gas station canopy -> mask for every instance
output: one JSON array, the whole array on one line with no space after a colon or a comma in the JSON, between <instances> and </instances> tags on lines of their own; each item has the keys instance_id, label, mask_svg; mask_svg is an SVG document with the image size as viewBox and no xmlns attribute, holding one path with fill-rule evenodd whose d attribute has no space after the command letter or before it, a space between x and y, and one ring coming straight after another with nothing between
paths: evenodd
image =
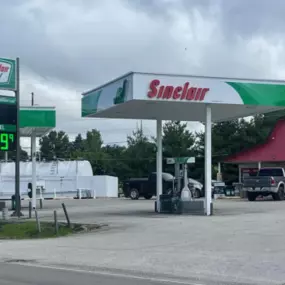
<instances>
[{"instance_id":1,"label":"gas station canopy","mask_svg":"<svg viewBox=\"0 0 285 285\"><path fill-rule=\"evenodd\" d=\"M157 193L156 210L160 212L160 199L162 192L162 120L195 121L205 122L205 194L204 211L206 215L212 215L212 150L211 146L212 140L211 130L212 122L224 121L277 110L285 109L285 82L279 81L261 81L241 79L236 79L163 74L155 74L136 72L132 72L99 87L82 94L82 117L112 118L123 119L148 119L157 121L157 151L156 155ZM188 188L186 183L183 188Z\"/></svg>"},{"instance_id":2,"label":"gas station canopy","mask_svg":"<svg viewBox=\"0 0 285 285\"><path fill-rule=\"evenodd\" d=\"M185 75L155 74L136 72L131 72L99 87L83 93L82 104L82 117L99 117L108 118L166 120L197 121L205 122L205 105L211 104L213 122L223 121L253 115L259 113L264 113L285 108L285 82L279 81L262 81L239 79L189 76Z\"/></svg>"},{"instance_id":3,"label":"gas station canopy","mask_svg":"<svg viewBox=\"0 0 285 285\"><path fill-rule=\"evenodd\" d=\"M32 206L34 210L36 207L36 180L37 182L36 173L36 137L42 137L54 128L56 127L56 112L55 107L48 107L32 106L27 107L20 107L20 135L23 137L31 137L32 166Z\"/></svg>"},{"instance_id":4,"label":"gas station canopy","mask_svg":"<svg viewBox=\"0 0 285 285\"><path fill-rule=\"evenodd\" d=\"M20 107L20 135L23 137L31 137L33 133L36 137L40 137L44 135L53 129L56 125L56 112L55 107L46 107L32 106L27 107Z\"/></svg>"}]
</instances>

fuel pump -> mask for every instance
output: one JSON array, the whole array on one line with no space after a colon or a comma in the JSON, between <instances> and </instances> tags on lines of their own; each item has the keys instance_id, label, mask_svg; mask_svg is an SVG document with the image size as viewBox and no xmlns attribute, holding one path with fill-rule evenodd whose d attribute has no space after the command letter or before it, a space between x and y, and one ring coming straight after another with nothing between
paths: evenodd
<instances>
[{"instance_id":1,"label":"fuel pump","mask_svg":"<svg viewBox=\"0 0 285 285\"><path fill-rule=\"evenodd\" d=\"M192 194L188 186L188 174L187 167L188 169L187 163L185 163L183 164L184 172L184 176L183 174L184 182L184 186L181 192L181 200L183 201L187 201L192 200Z\"/></svg>"},{"instance_id":2,"label":"fuel pump","mask_svg":"<svg viewBox=\"0 0 285 285\"><path fill-rule=\"evenodd\" d=\"M175 172L175 176L176 186L174 190L174 192L176 195L176 197L178 193L180 198L182 193L183 192L183 199L189 199L185 197L190 197L191 200L192 199L192 195L191 190L188 185L188 176L187 172L188 164L195 163L195 157L176 157L174 158L167 158L167 164L174 164ZM182 174L182 176L180 171L181 165L183 166ZM183 182L182 180L181 178L183 178Z\"/></svg>"}]
</instances>

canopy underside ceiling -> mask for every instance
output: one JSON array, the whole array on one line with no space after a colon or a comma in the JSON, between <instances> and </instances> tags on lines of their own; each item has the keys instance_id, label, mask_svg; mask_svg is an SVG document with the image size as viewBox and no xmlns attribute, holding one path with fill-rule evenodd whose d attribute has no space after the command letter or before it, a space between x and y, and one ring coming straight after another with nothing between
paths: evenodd
<instances>
[{"instance_id":1,"label":"canopy underside ceiling","mask_svg":"<svg viewBox=\"0 0 285 285\"><path fill-rule=\"evenodd\" d=\"M41 137L43 136L52 130L54 128L47 128L43 127L35 128L30 127L20 128L20 133L21 137L31 137L32 133L34 133L37 137Z\"/></svg>"},{"instance_id":2,"label":"canopy underside ceiling","mask_svg":"<svg viewBox=\"0 0 285 285\"><path fill-rule=\"evenodd\" d=\"M132 100L115 106L114 106L98 112L90 117L101 118L126 119L133 119L158 120L156 119L167 120L192 121L205 122L205 108L207 104L203 103L173 102L154 101L144 100ZM284 109L283 107L245 105L229 104L211 104L212 114L212 121L214 122L225 121L238 118Z\"/></svg>"}]
</instances>

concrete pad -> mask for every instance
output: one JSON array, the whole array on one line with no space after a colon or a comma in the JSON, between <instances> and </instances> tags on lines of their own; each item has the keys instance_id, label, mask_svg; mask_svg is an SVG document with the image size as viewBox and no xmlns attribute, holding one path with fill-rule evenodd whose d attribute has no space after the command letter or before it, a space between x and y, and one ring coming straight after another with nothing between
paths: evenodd
<instances>
[{"instance_id":1,"label":"concrete pad","mask_svg":"<svg viewBox=\"0 0 285 285\"><path fill-rule=\"evenodd\" d=\"M0 258L22 258L34 259L41 263L52 264L60 264L113 269L154 274L167 274L186 278L195 277L208 280L229 282L236 281L257 284L281 284L285 282L285 272L283 268L285 261L285 248L284 244L285 226L285 217L284 213L285 201L263 201L251 202L239 200L220 200L214 201L214 215L209 217L204 216L162 215L153 212L154 199L150 201L144 200L133 201L126 199L115 199L105 200L97 199L95 200L74 200L64 201L70 216L71 221L97 223L109 223L109 229L93 234L79 235L66 238L32 241L1 241L0 246ZM45 209L39 211L40 219L53 219L53 209L57 209L61 220L65 218L59 201L45 201Z\"/></svg>"}]
</instances>

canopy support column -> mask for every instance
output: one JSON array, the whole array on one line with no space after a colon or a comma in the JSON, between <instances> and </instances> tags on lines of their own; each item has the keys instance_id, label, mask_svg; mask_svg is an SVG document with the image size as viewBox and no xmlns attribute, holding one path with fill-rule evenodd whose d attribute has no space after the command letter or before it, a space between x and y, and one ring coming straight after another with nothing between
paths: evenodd
<instances>
[{"instance_id":1,"label":"canopy support column","mask_svg":"<svg viewBox=\"0 0 285 285\"><path fill-rule=\"evenodd\" d=\"M36 186L37 188L36 181L36 136L34 132L33 132L31 136L31 145L32 163L32 208L35 209L36 209Z\"/></svg>"},{"instance_id":2,"label":"canopy support column","mask_svg":"<svg viewBox=\"0 0 285 285\"><path fill-rule=\"evenodd\" d=\"M210 105L206 105L206 110L205 131L205 181L205 193L206 191L205 200L206 204L205 211L207 216L211 215L212 193L212 140L211 136L212 120L211 107Z\"/></svg>"},{"instance_id":3,"label":"canopy support column","mask_svg":"<svg viewBox=\"0 0 285 285\"><path fill-rule=\"evenodd\" d=\"M160 203L159 198L162 193L162 122L161 120L157 120L157 143L156 152L157 150L156 157L156 171L157 179L156 183L157 193L156 192L157 200L157 210L158 214L160 211Z\"/></svg>"}]
</instances>

